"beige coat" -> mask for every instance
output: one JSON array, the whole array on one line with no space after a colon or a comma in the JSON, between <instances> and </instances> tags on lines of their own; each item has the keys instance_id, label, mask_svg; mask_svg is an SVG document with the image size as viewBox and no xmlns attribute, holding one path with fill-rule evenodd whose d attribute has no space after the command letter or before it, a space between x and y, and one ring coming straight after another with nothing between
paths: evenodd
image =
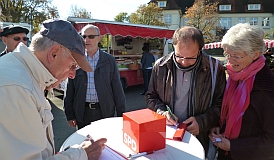
<instances>
[{"instance_id":1,"label":"beige coat","mask_svg":"<svg viewBox=\"0 0 274 160\"><path fill-rule=\"evenodd\" d=\"M69 159L88 159L85 151L77 146L59 154L55 155L52 125L53 116L51 112L51 107L49 103L45 98L43 92L46 86L51 84L57 81L27 47L22 43L20 43L13 53L10 53L0 58L0 114L0 159L11 160L27 160L56 159L60 160Z\"/></svg>"}]
</instances>

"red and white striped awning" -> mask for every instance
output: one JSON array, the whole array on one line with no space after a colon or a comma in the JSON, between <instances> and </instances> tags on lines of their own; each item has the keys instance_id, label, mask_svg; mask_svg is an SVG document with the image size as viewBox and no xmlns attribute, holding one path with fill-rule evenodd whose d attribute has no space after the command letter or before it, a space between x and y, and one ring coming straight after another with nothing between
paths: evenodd
<instances>
[{"instance_id":1,"label":"red and white striped awning","mask_svg":"<svg viewBox=\"0 0 274 160\"><path fill-rule=\"evenodd\" d=\"M266 47L269 48L273 48L274 46L274 40L264 39Z\"/></svg>"},{"instance_id":2,"label":"red and white striped awning","mask_svg":"<svg viewBox=\"0 0 274 160\"><path fill-rule=\"evenodd\" d=\"M205 44L203 49L210 49L219 48L223 48L221 46L221 42L215 42L211 43Z\"/></svg>"},{"instance_id":3,"label":"red and white striped awning","mask_svg":"<svg viewBox=\"0 0 274 160\"><path fill-rule=\"evenodd\" d=\"M211 49L218 48L222 48L221 42L212 42L214 43L209 43L204 45L203 49ZM265 44L266 48L273 48L274 46L274 40L264 39Z\"/></svg>"}]
</instances>

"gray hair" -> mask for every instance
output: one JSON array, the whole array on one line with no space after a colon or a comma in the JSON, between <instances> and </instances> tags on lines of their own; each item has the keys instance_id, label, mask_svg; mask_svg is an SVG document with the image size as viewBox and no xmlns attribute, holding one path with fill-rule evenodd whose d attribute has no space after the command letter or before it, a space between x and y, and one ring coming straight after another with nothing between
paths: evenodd
<instances>
[{"instance_id":1,"label":"gray hair","mask_svg":"<svg viewBox=\"0 0 274 160\"><path fill-rule=\"evenodd\" d=\"M100 29L96 26L91 24L87 24L89 25L84 26L81 31L81 33L82 35L84 31L88 29L95 29L97 32L99 36L100 34Z\"/></svg>"},{"instance_id":2,"label":"gray hair","mask_svg":"<svg viewBox=\"0 0 274 160\"><path fill-rule=\"evenodd\" d=\"M32 38L31 45L30 43L29 49L34 52L35 51L39 52L47 49L51 47L56 44L60 44L48 38L43 36L39 33L36 33Z\"/></svg>"},{"instance_id":3,"label":"gray hair","mask_svg":"<svg viewBox=\"0 0 274 160\"><path fill-rule=\"evenodd\" d=\"M265 50L264 36L264 32L262 28L258 26L252 26L248 23L240 23L230 28L224 36L222 40L222 46L224 49L228 49L234 52L242 52L248 54L253 54L256 52L260 52L258 53L263 54Z\"/></svg>"}]
</instances>

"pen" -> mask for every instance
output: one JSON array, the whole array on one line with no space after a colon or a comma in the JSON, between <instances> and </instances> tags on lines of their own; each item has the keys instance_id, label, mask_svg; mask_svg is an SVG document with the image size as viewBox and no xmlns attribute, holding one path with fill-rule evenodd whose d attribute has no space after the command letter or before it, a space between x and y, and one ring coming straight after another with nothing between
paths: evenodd
<instances>
[{"instance_id":1,"label":"pen","mask_svg":"<svg viewBox=\"0 0 274 160\"><path fill-rule=\"evenodd\" d=\"M144 152L133 154L129 154L128 160L129 159L135 158L149 154L152 154L153 152L154 151L150 151L148 152Z\"/></svg>"},{"instance_id":2,"label":"pen","mask_svg":"<svg viewBox=\"0 0 274 160\"><path fill-rule=\"evenodd\" d=\"M168 111L168 112L173 120L175 121L175 118L171 111L171 110L167 104L166 107Z\"/></svg>"},{"instance_id":3,"label":"pen","mask_svg":"<svg viewBox=\"0 0 274 160\"><path fill-rule=\"evenodd\" d=\"M87 139L93 143L94 141L92 137L88 134L86 137L89 138Z\"/></svg>"},{"instance_id":4,"label":"pen","mask_svg":"<svg viewBox=\"0 0 274 160\"><path fill-rule=\"evenodd\" d=\"M173 120L176 121L174 116L171 111L171 110L167 104L166 107L168 111L168 112ZM178 123L174 126L178 127L179 124Z\"/></svg>"}]
</instances>

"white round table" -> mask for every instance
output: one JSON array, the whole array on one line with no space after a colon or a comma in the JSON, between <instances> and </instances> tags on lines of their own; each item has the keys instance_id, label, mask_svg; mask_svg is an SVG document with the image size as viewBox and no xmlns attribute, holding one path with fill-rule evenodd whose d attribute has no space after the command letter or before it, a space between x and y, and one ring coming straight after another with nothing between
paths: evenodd
<instances>
[{"instance_id":1,"label":"white round table","mask_svg":"<svg viewBox=\"0 0 274 160\"><path fill-rule=\"evenodd\" d=\"M59 151L63 151L65 147L71 146L75 144L81 144L86 138L88 134L95 140L101 138L107 138L107 145L111 148L124 155L129 155L127 154L132 152L123 142L123 135L122 131L123 125L123 117L115 117L113 118L107 118L103 119L93 122L89 125L79 130L78 130L69 137L66 140L61 147ZM179 160L201 160L205 159L204 150L201 144L196 137L192 135L186 131L182 141L166 140L166 148L156 151L152 155L158 152L164 152L169 154L172 158L170 159Z\"/></svg>"}]
</instances>

